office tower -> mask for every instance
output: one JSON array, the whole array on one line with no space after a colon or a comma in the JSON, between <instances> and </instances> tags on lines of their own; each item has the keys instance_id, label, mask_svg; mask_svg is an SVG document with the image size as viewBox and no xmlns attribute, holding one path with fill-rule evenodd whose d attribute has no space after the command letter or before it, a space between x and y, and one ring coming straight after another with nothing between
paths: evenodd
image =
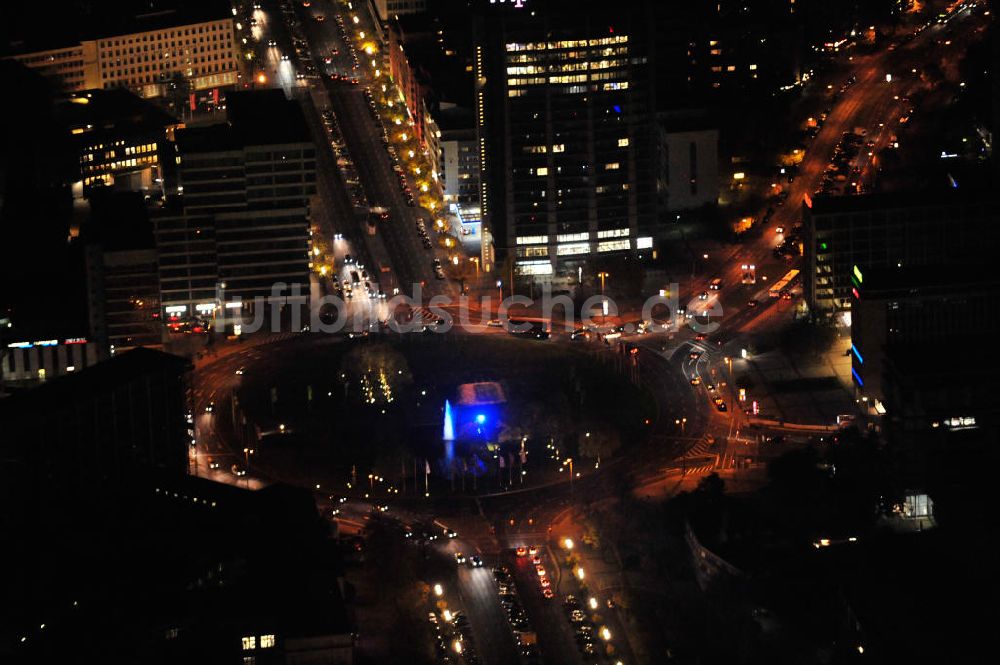
<instances>
[{"instance_id":1,"label":"office tower","mask_svg":"<svg viewBox=\"0 0 1000 665\"><path fill-rule=\"evenodd\" d=\"M514 256L519 274L541 276L573 272L590 258L651 247L656 221L656 132L652 79L647 50L649 23L645 1L613 6L603 2L553 2L528 6L522 3L484 3L477 18L473 62L475 77L475 107L481 175L480 201L484 220L484 265L490 266L489 239L500 256Z\"/></svg>"},{"instance_id":2,"label":"office tower","mask_svg":"<svg viewBox=\"0 0 1000 665\"><path fill-rule=\"evenodd\" d=\"M291 295L290 284L301 284L303 297L309 294L310 240L309 203L316 190L315 151L299 104L286 99L280 89L257 92L232 93L227 97L228 123L178 130L176 145L180 194L153 218L159 259L161 303L168 324L176 328L192 322L201 326L223 305L241 298L246 304L256 296L269 296L275 283L285 283L284 295Z\"/></svg>"}]
</instances>

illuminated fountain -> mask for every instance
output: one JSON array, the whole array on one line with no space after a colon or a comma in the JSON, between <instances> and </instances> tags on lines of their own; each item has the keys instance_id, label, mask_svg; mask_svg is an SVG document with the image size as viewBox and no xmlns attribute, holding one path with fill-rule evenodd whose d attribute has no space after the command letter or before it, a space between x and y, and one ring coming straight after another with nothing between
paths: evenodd
<instances>
[{"instance_id":1,"label":"illuminated fountain","mask_svg":"<svg viewBox=\"0 0 1000 665\"><path fill-rule=\"evenodd\" d=\"M444 411L444 420L442 438L444 444L445 454L445 463L450 466L453 460L454 454L454 443L455 437L453 416L450 402L446 399Z\"/></svg>"}]
</instances>

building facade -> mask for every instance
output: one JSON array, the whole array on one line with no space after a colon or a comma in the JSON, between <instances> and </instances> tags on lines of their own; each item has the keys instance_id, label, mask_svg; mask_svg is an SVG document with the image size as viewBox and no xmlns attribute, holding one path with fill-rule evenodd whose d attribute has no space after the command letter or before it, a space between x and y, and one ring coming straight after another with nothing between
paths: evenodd
<instances>
[{"instance_id":1,"label":"building facade","mask_svg":"<svg viewBox=\"0 0 1000 665\"><path fill-rule=\"evenodd\" d=\"M389 21L393 16L400 15L413 14L426 11L427 7L427 0L374 0L373 4L378 17L383 21Z\"/></svg>"},{"instance_id":2,"label":"building facade","mask_svg":"<svg viewBox=\"0 0 1000 665\"><path fill-rule=\"evenodd\" d=\"M23 52L9 57L41 73L53 81L65 92L76 92L90 89L126 87L146 97L161 96L178 76L187 81L193 90L227 87L237 84L239 54L234 19L228 3L207 2L193 11L168 11L132 17L126 22L113 21L96 29L100 34L57 49Z\"/></svg>"},{"instance_id":3,"label":"building facade","mask_svg":"<svg viewBox=\"0 0 1000 665\"><path fill-rule=\"evenodd\" d=\"M718 151L719 132L704 117L667 113L659 116L659 162L657 188L660 208L671 211L690 209L717 203L719 194Z\"/></svg>"},{"instance_id":4,"label":"building facade","mask_svg":"<svg viewBox=\"0 0 1000 665\"><path fill-rule=\"evenodd\" d=\"M960 264L965 257L975 255L979 247L995 245L1000 238L1000 230L995 222L1000 212L1000 206L983 193L952 191L942 192L878 194L848 197L820 197L806 200L803 210L805 269L805 294L809 305L818 315L831 315L851 310L854 266L869 270L890 267L930 266L943 263Z\"/></svg>"},{"instance_id":5,"label":"building facade","mask_svg":"<svg viewBox=\"0 0 1000 665\"><path fill-rule=\"evenodd\" d=\"M159 262L161 305L168 324L210 318L218 308L235 301L251 302L254 297L271 295L274 284L302 285L302 295L309 296L310 246L309 206L316 189L315 151L300 107L277 90L231 94L228 99L229 123L178 131L176 144L180 195L153 218Z\"/></svg>"},{"instance_id":6,"label":"building facade","mask_svg":"<svg viewBox=\"0 0 1000 665\"><path fill-rule=\"evenodd\" d=\"M477 222L481 220L479 205L479 172L480 168L475 131L473 127L442 130L440 154L440 174L446 205L456 207L463 222Z\"/></svg>"},{"instance_id":7,"label":"building facade","mask_svg":"<svg viewBox=\"0 0 1000 665\"><path fill-rule=\"evenodd\" d=\"M82 193L86 196L92 188L100 186L113 186L117 188L148 191L159 187L162 178L160 153L180 122L176 119L124 89L106 90L97 89L71 93L57 107L56 113L68 127L78 156Z\"/></svg>"},{"instance_id":8,"label":"building facade","mask_svg":"<svg viewBox=\"0 0 1000 665\"><path fill-rule=\"evenodd\" d=\"M542 276L571 271L591 257L651 247L656 218L656 141L652 83L648 66L646 2L612 8L598 3L551 3L528 10L513 2L485 6L479 17L473 57L475 76L475 114L480 165L480 203L485 227L484 238L492 237L499 255L514 257L520 275Z\"/></svg>"}]
</instances>

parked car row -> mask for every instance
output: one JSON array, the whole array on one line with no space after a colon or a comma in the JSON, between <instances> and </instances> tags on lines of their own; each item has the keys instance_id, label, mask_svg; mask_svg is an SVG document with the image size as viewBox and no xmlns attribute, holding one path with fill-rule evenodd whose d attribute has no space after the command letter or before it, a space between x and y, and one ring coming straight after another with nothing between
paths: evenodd
<instances>
[{"instance_id":1,"label":"parked car row","mask_svg":"<svg viewBox=\"0 0 1000 665\"><path fill-rule=\"evenodd\" d=\"M563 602L564 610L574 632L574 639L582 655L589 660L594 660L598 658L600 652L595 634L595 626L588 616L582 604L574 595L569 594Z\"/></svg>"},{"instance_id":2,"label":"parked car row","mask_svg":"<svg viewBox=\"0 0 1000 665\"><path fill-rule=\"evenodd\" d=\"M507 566L501 566L493 569L494 578L497 584L501 604L504 609L513 632L518 649L526 663L540 663L537 645L537 636L529 621L521 603L513 576Z\"/></svg>"}]
</instances>

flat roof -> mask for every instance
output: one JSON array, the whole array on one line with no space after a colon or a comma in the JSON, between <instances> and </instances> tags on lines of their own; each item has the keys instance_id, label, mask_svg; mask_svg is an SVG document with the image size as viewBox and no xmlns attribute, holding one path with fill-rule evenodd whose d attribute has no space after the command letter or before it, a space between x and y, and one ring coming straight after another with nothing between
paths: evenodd
<instances>
[{"instance_id":1,"label":"flat roof","mask_svg":"<svg viewBox=\"0 0 1000 665\"><path fill-rule=\"evenodd\" d=\"M21 392L0 401L0 415L13 417L15 413L22 414L26 411L41 411L51 416L80 402L93 399L96 395L120 388L144 376L162 372L182 373L191 368L187 359L160 351L143 347L139 347L79 371L50 380L35 388Z\"/></svg>"},{"instance_id":2,"label":"flat roof","mask_svg":"<svg viewBox=\"0 0 1000 665\"><path fill-rule=\"evenodd\" d=\"M180 152L191 154L236 150L251 146L290 144L312 144L312 139L301 108L296 101L287 99L281 90L274 90L229 92L226 96L228 122L208 126L183 128L174 133Z\"/></svg>"},{"instance_id":3,"label":"flat roof","mask_svg":"<svg viewBox=\"0 0 1000 665\"><path fill-rule=\"evenodd\" d=\"M458 396L457 400L457 404L461 406L468 406L506 403L506 398L505 393L501 385L496 382L479 382L459 385L457 389Z\"/></svg>"},{"instance_id":4,"label":"flat roof","mask_svg":"<svg viewBox=\"0 0 1000 665\"><path fill-rule=\"evenodd\" d=\"M11 13L0 36L0 55L12 55L73 46L85 41L233 18L230 2L223 0L102 0L71 7L39 3L6 3L4 9ZM72 13L72 20L59 20L62 14Z\"/></svg>"},{"instance_id":5,"label":"flat roof","mask_svg":"<svg viewBox=\"0 0 1000 665\"><path fill-rule=\"evenodd\" d=\"M853 196L837 196L819 195L811 197L812 205L807 207L812 215L835 214L850 212L867 212L879 210L941 206L975 205L992 201L989 193L981 190L965 189L928 190L876 193Z\"/></svg>"}]
</instances>

